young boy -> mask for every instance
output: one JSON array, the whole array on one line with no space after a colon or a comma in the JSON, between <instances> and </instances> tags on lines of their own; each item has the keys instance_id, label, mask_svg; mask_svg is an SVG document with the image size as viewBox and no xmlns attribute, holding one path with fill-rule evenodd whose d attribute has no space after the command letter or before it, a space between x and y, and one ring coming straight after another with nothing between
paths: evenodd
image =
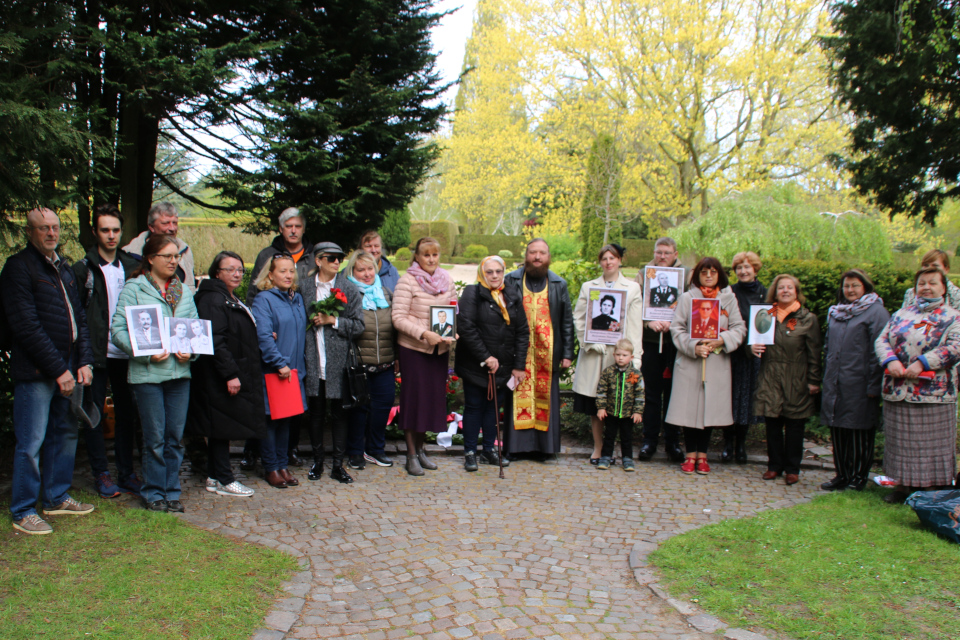
<instances>
[{"instance_id":1,"label":"young boy","mask_svg":"<svg viewBox=\"0 0 960 640\"><path fill-rule=\"evenodd\" d=\"M619 432L623 471L628 472L636 471L632 455L633 425L641 423L644 406L644 384L640 373L632 364L634 345L628 339L621 339L615 344L614 359L615 363L602 371L598 384L596 401L598 418L604 421L604 436L601 456L597 469L608 470L612 462L614 446Z\"/></svg>"}]
</instances>

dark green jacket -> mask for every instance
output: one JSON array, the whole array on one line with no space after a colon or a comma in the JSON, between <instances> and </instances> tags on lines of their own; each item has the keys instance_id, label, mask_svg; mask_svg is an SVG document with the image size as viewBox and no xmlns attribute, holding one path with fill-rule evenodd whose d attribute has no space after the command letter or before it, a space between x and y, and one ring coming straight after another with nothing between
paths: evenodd
<instances>
[{"instance_id":1,"label":"dark green jacket","mask_svg":"<svg viewBox=\"0 0 960 640\"><path fill-rule=\"evenodd\" d=\"M598 384L596 401L597 409L602 409L612 416L622 418L643 413L645 400L643 379L638 369L631 363L624 371L620 371L616 364L609 366L602 371Z\"/></svg>"},{"instance_id":2,"label":"dark green jacket","mask_svg":"<svg viewBox=\"0 0 960 640\"><path fill-rule=\"evenodd\" d=\"M103 273L100 267L100 256L95 246L88 250L86 257L73 265L81 302L85 310L95 368L106 368L107 348L109 338L109 330L112 320L109 316L109 308L108 291ZM141 262L122 250L118 249L117 254L124 271L126 280L128 281L136 277Z\"/></svg>"},{"instance_id":3,"label":"dark green jacket","mask_svg":"<svg viewBox=\"0 0 960 640\"><path fill-rule=\"evenodd\" d=\"M816 410L814 397L810 394L808 385L820 386L822 375L821 361L822 343L820 328L816 315L802 307L797 311L787 316L784 323L776 322L774 344L767 345L762 356L754 404L754 415L795 419L804 419L814 414ZM796 320L796 325L790 329L791 320Z\"/></svg>"}]
</instances>

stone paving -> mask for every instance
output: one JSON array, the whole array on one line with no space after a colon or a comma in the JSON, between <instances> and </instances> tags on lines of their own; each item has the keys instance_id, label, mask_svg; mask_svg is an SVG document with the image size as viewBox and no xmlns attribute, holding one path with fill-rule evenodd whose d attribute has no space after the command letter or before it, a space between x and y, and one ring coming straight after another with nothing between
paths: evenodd
<instances>
[{"instance_id":1,"label":"stone paving","mask_svg":"<svg viewBox=\"0 0 960 640\"><path fill-rule=\"evenodd\" d=\"M413 639L444 640L452 638L514 639L518 638L650 640L718 638L698 632L673 608L636 581L627 561L634 543L663 540L678 533L723 519L743 516L807 501L830 474L822 470L805 470L798 485L762 481L763 465L714 465L710 476L683 475L677 465L659 461L638 464L637 473L624 473L619 466L599 472L581 457L564 456L548 463L514 462L499 481L496 468L483 466L471 475L462 470L462 458L437 454L440 469L421 478L408 477L401 465L353 472L357 482L346 487L327 478L310 483L303 468L300 488L275 490L260 479L239 477L258 491L250 500L220 497L203 490L203 478L191 475L184 477L185 519L201 527L283 550L300 557L304 570L288 586L289 597L273 608L256 640L290 638Z\"/></svg>"}]
</instances>

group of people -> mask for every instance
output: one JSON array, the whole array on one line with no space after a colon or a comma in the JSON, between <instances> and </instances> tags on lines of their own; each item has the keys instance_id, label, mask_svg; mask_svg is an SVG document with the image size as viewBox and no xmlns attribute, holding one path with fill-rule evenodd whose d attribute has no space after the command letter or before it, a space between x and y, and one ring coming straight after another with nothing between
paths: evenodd
<instances>
[{"instance_id":1,"label":"group of people","mask_svg":"<svg viewBox=\"0 0 960 640\"><path fill-rule=\"evenodd\" d=\"M301 425L308 429L313 459L306 479L320 480L325 466L324 434L328 426L332 442L329 477L344 484L354 481L346 467L393 466L384 449L387 419L396 402L395 375L400 372L399 425L406 437L406 473L418 477L438 467L423 448L427 431L445 431L449 351L455 346L454 370L463 382L464 469L470 471L525 456L540 458L560 452L560 376L574 361L576 336L582 337L573 380L574 410L590 416L594 447L590 462L603 470L615 465L614 450L619 435L622 468L633 472L633 425L644 423L639 459L650 460L662 435L667 454L686 473L709 474L707 452L712 428L724 428L723 461L746 462L745 438L751 424L765 423L769 463L763 479L798 482L805 420L815 413L814 397L822 392L821 419L832 431L838 473L823 489L864 488L871 463L882 398L886 434L885 470L901 483L891 500L901 500L910 489L949 485L955 471L957 365L960 360L960 291L947 280L948 257L940 251L927 254L901 309L891 319L866 273L853 269L843 274L823 341L817 317L805 307L800 281L789 274L776 275L768 290L756 278L762 263L752 251L733 258L734 285L717 258L703 257L687 275L672 238L659 238L650 265L684 270L685 292L661 280L649 295L674 311L673 320L642 321L642 273L632 280L622 274L623 247L609 243L598 254L602 275L583 284L574 306L565 281L551 270L549 245L540 238L528 243L522 266L511 271L498 255L481 260L476 282L458 295L450 274L440 266L440 245L434 238L420 238L404 276L386 258L377 232L364 233L350 257L336 242L307 243L304 216L294 207L280 213L278 237L257 256L246 299L236 295L246 273L241 255L221 250L197 285L190 248L177 237L178 216L171 204L161 202L149 211L148 229L121 250L123 218L116 206L99 206L92 217L96 244L73 266L57 253L61 225L55 212L41 207L27 214L29 245L9 259L0 274L5 339L10 342L16 440L11 508L15 530L40 535L53 530L35 511L42 492L43 515L90 513L94 507L69 497L77 438L77 416L92 422L89 407L103 407L109 381L116 415L116 483L110 474L100 424L83 430L99 495L139 494L147 510L183 512L179 474L186 437L206 448L208 492L242 498L255 493L232 475L229 441L247 441L241 466L249 469L259 457L267 484L281 490L301 484L289 468L297 465ZM127 307L158 306L164 318L182 319L169 349L147 356L134 354L131 338L149 340L155 319L148 315L129 327ZM769 303L777 324L772 345L746 345L750 304ZM616 345L584 341L591 291L607 289L590 329L621 333ZM349 404L345 376L352 361L364 370L369 401ZM267 387L274 382L300 388L294 406L275 407ZM708 311L706 301L720 313L713 333L695 338L690 325ZM142 479L134 472L135 417L142 425ZM213 340L213 355L202 355L185 332L189 325L196 340ZM503 453L496 447L501 409ZM619 318L611 315L618 299L624 308ZM211 322L212 336L204 335L202 320Z\"/></svg>"}]
</instances>

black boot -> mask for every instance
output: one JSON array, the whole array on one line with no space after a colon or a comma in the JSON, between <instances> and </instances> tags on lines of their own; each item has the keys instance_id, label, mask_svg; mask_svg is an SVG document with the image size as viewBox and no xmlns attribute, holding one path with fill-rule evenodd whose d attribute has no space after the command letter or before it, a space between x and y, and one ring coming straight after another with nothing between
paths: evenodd
<instances>
[{"instance_id":1,"label":"black boot","mask_svg":"<svg viewBox=\"0 0 960 640\"><path fill-rule=\"evenodd\" d=\"M240 462L240 468L245 471L249 471L255 468L258 455L255 449L254 441L250 440L247 440L244 447L243 456Z\"/></svg>"},{"instance_id":2,"label":"black boot","mask_svg":"<svg viewBox=\"0 0 960 640\"><path fill-rule=\"evenodd\" d=\"M748 460L745 446L747 433L750 425L736 425L732 428L734 429L735 443L735 454L734 452L735 461L739 464L744 464Z\"/></svg>"},{"instance_id":3,"label":"black boot","mask_svg":"<svg viewBox=\"0 0 960 640\"><path fill-rule=\"evenodd\" d=\"M322 477L324 464L323 459L323 449L321 445L320 447L313 447L313 456L314 462L308 474L308 480L314 481L318 480Z\"/></svg>"},{"instance_id":4,"label":"black boot","mask_svg":"<svg viewBox=\"0 0 960 640\"><path fill-rule=\"evenodd\" d=\"M734 459L735 437L733 433L735 427L728 427L723 430L723 438L724 436L723 448L721 454L721 463L727 463L732 462Z\"/></svg>"}]
</instances>

